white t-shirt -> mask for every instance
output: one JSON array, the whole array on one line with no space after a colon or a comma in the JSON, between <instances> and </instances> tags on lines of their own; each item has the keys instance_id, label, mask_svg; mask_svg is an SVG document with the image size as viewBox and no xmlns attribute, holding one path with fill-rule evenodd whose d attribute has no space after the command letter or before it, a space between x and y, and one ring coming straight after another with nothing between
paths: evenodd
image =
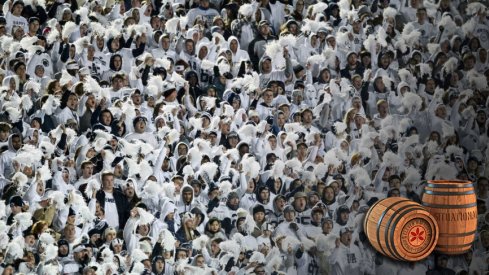
<instances>
[{"instance_id":1,"label":"white t-shirt","mask_svg":"<svg viewBox=\"0 0 489 275\"><path fill-rule=\"evenodd\" d=\"M8 34L12 32L13 25L14 26L18 25L22 27L24 31L24 33L27 33L28 31L28 24L27 19L21 16L15 16L10 12L8 12L5 18L6 20L6 25Z\"/></svg>"},{"instance_id":2,"label":"white t-shirt","mask_svg":"<svg viewBox=\"0 0 489 275\"><path fill-rule=\"evenodd\" d=\"M104 192L105 194L105 215L108 225L117 229L119 228L119 220L117 208L113 194L111 193Z\"/></svg>"}]
</instances>

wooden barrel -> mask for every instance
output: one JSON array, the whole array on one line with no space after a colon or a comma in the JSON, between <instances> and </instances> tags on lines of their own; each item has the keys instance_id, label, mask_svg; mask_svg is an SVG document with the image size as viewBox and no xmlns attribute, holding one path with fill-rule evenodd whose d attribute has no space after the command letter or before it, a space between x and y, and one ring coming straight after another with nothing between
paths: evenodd
<instances>
[{"instance_id":1,"label":"wooden barrel","mask_svg":"<svg viewBox=\"0 0 489 275\"><path fill-rule=\"evenodd\" d=\"M437 221L440 230L438 243L435 250L442 253L452 255L462 254L470 250L474 240L477 227L477 208L476 197L472 183L470 181L440 180L429 181L424 190L422 200L422 204L434 217Z\"/></svg>"},{"instance_id":2,"label":"wooden barrel","mask_svg":"<svg viewBox=\"0 0 489 275\"><path fill-rule=\"evenodd\" d=\"M376 250L384 255L397 260L408 261L418 261L427 257L434 249L436 245L438 237L438 227L435 219L420 204L404 198L394 197L377 201L374 205L371 206L365 217L364 224L364 231L370 242Z\"/></svg>"}]
</instances>

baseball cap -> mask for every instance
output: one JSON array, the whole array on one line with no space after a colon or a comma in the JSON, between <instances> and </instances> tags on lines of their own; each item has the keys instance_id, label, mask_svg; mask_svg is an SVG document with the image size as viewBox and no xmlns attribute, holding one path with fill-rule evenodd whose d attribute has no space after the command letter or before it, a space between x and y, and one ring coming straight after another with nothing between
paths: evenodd
<instances>
[{"instance_id":1,"label":"baseball cap","mask_svg":"<svg viewBox=\"0 0 489 275\"><path fill-rule=\"evenodd\" d=\"M17 206L21 207L24 206L24 202L22 198L19 196L15 196L11 197L11 198L9 202L11 206Z\"/></svg>"}]
</instances>

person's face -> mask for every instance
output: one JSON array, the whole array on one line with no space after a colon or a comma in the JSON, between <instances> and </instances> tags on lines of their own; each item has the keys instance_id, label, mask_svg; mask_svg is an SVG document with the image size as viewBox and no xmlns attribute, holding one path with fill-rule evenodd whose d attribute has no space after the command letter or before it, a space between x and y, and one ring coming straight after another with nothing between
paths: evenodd
<instances>
[{"instance_id":1,"label":"person's face","mask_svg":"<svg viewBox=\"0 0 489 275\"><path fill-rule=\"evenodd\" d=\"M351 232L346 232L342 234L340 238L341 244L342 242L345 246L349 246L351 242L352 234Z\"/></svg>"},{"instance_id":2,"label":"person's face","mask_svg":"<svg viewBox=\"0 0 489 275\"><path fill-rule=\"evenodd\" d=\"M244 146L240 146L239 151L240 155L243 156L245 154L249 153L249 147L246 145L242 145Z\"/></svg>"},{"instance_id":3,"label":"person's face","mask_svg":"<svg viewBox=\"0 0 489 275\"><path fill-rule=\"evenodd\" d=\"M184 202L189 203L192 201L192 192L185 192L182 194Z\"/></svg>"},{"instance_id":4,"label":"person's face","mask_svg":"<svg viewBox=\"0 0 489 275\"><path fill-rule=\"evenodd\" d=\"M114 57L113 61L114 67L117 69L115 70L119 70L121 68L122 64L122 60L120 56L116 56L117 57Z\"/></svg>"},{"instance_id":5,"label":"person's face","mask_svg":"<svg viewBox=\"0 0 489 275\"><path fill-rule=\"evenodd\" d=\"M298 105L303 101L303 97L302 92L296 92L293 94L294 102L294 103Z\"/></svg>"},{"instance_id":6,"label":"person's face","mask_svg":"<svg viewBox=\"0 0 489 275\"><path fill-rule=\"evenodd\" d=\"M67 224L64 230L64 234L67 238L71 238L75 236L76 234L75 226L71 224Z\"/></svg>"},{"instance_id":7,"label":"person's face","mask_svg":"<svg viewBox=\"0 0 489 275\"><path fill-rule=\"evenodd\" d=\"M168 37L164 37L162 40L161 44L163 49L167 50L168 48L169 50L170 44L170 39Z\"/></svg>"},{"instance_id":8,"label":"person's face","mask_svg":"<svg viewBox=\"0 0 489 275\"><path fill-rule=\"evenodd\" d=\"M180 190L183 184L183 180L179 179L175 179L174 181L175 191L176 193L180 193Z\"/></svg>"},{"instance_id":9,"label":"person's face","mask_svg":"<svg viewBox=\"0 0 489 275\"><path fill-rule=\"evenodd\" d=\"M138 231L140 235L145 236L147 236L149 233L149 225L145 224L141 225L139 225Z\"/></svg>"},{"instance_id":10,"label":"person's face","mask_svg":"<svg viewBox=\"0 0 489 275\"><path fill-rule=\"evenodd\" d=\"M355 116L354 119L355 124L358 126L360 126L364 124L365 122L365 118L361 116Z\"/></svg>"},{"instance_id":11,"label":"person's face","mask_svg":"<svg viewBox=\"0 0 489 275\"><path fill-rule=\"evenodd\" d=\"M295 24L291 24L288 29L291 34L293 35L297 35L298 31L298 26Z\"/></svg>"},{"instance_id":12,"label":"person's face","mask_svg":"<svg viewBox=\"0 0 489 275\"><path fill-rule=\"evenodd\" d=\"M132 185L130 185L125 188L124 193L126 196L126 197L130 199L134 197L135 193L135 191Z\"/></svg>"},{"instance_id":13,"label":"person's face","mask_svg":"<svg viewBox=\"0 0 489 275\"><path fill-rule=\"evenodd\" d=\"M277 145L277 139L274 137L272 137L268 139L269 143L271 149L275 149Z\"/></svg>"},{"instance_id":14,"label":"person's face","mask_svg":"<svg viewBox=\"0 0 489 275\"><path fill-rule=\"evenodd\" d=\"M393 179L389 182L390 189L391 188L395 188L399 189L401 184L401 183L400 179L395 178Z\"/></svg>"},{"instance_id":15,"label":"person's face","mask_svg":"<svg viewBox=\"0 0 489 275\"><path fill-rule=\"evenodd\" d=\"M324 199L325 197L326 201L332 201L334 199L335 195L334 189L330 187L323 189Z\"/></svg>"},{"instance_id":16,"label":"person's face","mask_svg":"<svg viewBox=\"0 0 489 275\"><path fill-rule=\"evenodd\" d=\"M115 240L116 234L116 233L112 231L111 231L107 233L106 236L106 242L111 242L114 238Z\"/></svg>"},{"instance_id":17,"label":"person's face","mask_svg":"<svg viewBox=\"0 0 489 275\"><path fill-rule=\"evenodd\" d=\"M142 98L140 94L138 93L134 93L131 97L132 100L135 105L138 106L142 103Z\"/></svg>"},{"instance_id":18,"label":"person's face","mask_svg":"<svg viewBox=\"0 0 489 275\"><path fill-rule=\"evenodd\" d=\"M209 6L209 0L201 0L200 3L200 5L204 8L208 8Z\"/></svg>"},{"instance_id":19,"label":"person's face","mask_svg":"<svg viewBox=\"0 0 489 275\"><path fill-rule=\"evenodd\" d=\"M12 139L12 148L13 146L15 150L19 150L22 145L22 139L19 137L15 137L13 138Z\"/></svg>"},{"instance_id":20,"label":"person's face","mask_svg":"<svg viewBox=\"0 0 489 275\"><path fill-rule=\"evenodd\" d=\"M285 114L279 114L277 118L277 122L278 126L282 127L286 122L286 119Z\"/></svg>"},{"instance_id":21,"label":"person's face","mask_svg":"<svg viewBox=\"0 0 489 275\"><path fill-rule=\"evenodd\" d=\"M323 214L321 212L317 211L316 210L312 216L313 221L317 223L318 223L322 220L323 216Z\"/></svg>"},{"instance_id":22,"label":"person's face","mask_svg":"<svg viewBox=\"0 0 489 275\"><path fill-rule=\"evenodd\" d=\"M262 64L262 68L263 72L267 73L270 72L271 68L271 61L268 59L267 59L263 61Z\"/></svg>"},{"instance_id":23,"label":"person's face","mask_svg":"<svg viewBox=\"0 0 489 275\"><path fill-rule=\"evenodd\" d=\"M199 256L198 258L197 256L196 262L196 266L203 268L205 265L205 260L203 256Z\"/></svg>"},{"instance_id":24,"label":"person's face","mask_svg":"<svg viewBox=\"0 0 489 275\"><path fill-rule=\"evenodd\" d=\"M358 110L361 108L361 99L357 97L355 97L352 102L352 107Z\"/></svg>"},{"instance_id":25,"label":"person's face","mask_svg":"<svg viewBox=\"0 0 489 275\"><path fill-rule=\"evenodd\" d=\"M260 193L260 198L263 200L268 200L269 198L269 191L265 189L266 190L262 190Z\"/></svg>"},{"instance_id":26,"label":"person's face","mask_svg":"<svg viewBox=\"0 0 489 275\"><path fill-rule=\"evenodd\" d=\"M240 105L240 100L234 99L232 102L232 106L235 111L239 109L241 104Z\"/></svg>"},{"instance_id":27,"label":"person's face","mask_svg":"<svg viewBox=\"0 0 489 275\"><path fill-rule=\"evenodd\" d=\"M296 210L303 211L305 208L307 203L306 198L302 197L300 198L299 198L295 200L294 201L294 206Z\"/></svg>"},{"instance_id":28,"label":"person's face","mask_svg":"<svg viewBox=\"0 0 489 275\"><path fill-rule=\"evenodd\" d=\"M194 50L194 45L191 41L187 41L185 44L185 48L187 53L190 54L192 54Z\"/></svg>"},{"instance_id":29,"label":"person's face","mask_svg":"<svg viewBox=\"0 0 489 275\"><path fill-rule=\"evenodd\" d=\"M82 172L82 174L85 178L90 177L93 173L93 165L91 164L87 164L83 167Z\"/></svg>"},{"instance_id":30,"label":"person's face","mask_svg":"<svg viewBox=\"0 0 489 275\"><path fill-rule=\"evenodd\" d=\"M308 197L309 201L309 205L317 205L315 204L319 201L319 197L316 195L312 195Z\"/></svg>"},{"instance_id":31,"label":"person's face","mask_svg":"<svg viewBox=\"0 0 489 275\"><path fill-rule=\"evenodd\" d=\"M253 219L254 217L255 222L259 222L260 223L264 221L265 217L265 213L261 212L256 212L258 213L253 214Z\"/></svg>"},{"instance_id":32,"label":"person's face","mask_svg":"<svg viewBox=\"0 0 489 275\"><path fill-rule=\"evenodd\" d=\"M207 137L209 137L209 140L213 146L217 144L217 135L213 133L214 134L211 134Z\"/></svg>"},{"instance_id":33,"label":"person's face","mask_svg":"<svg viewBox=\"0 0 489 275\"><path fill-rule=\"evenodd\" d=\"M481 112L483 111L479 112L478 111L476 118L477 122L480 124L482 124L486 122L487 117L485 113L486 112Z\"/></svg>"},{"instance_id":34,"label":"person's face","mask_svg":"<svg viewBox=\"0 0 489 275\"><path fill-rule=\"evenodd\" d=\"M218 243L213 241L212 243L211 241L211 250L212 254L216 255L220 250L219 244Z\"/></svg>"},{"instance_id":35,"label":"person's face","mask_svg":"<svg viewBox=\"0 0 489 275\"><path fill-rule=\"evenodd\" d=\"M16 16L20 16L23 10L23 6L21 4L16 4L13 8L12 10L12 14Z\"/></svg>"},{"instance_id":36,"label":"person's face","mask_svg":"<svg viewBox=\"0 0 489 275\"><path fill-rule=\"evenodd\" d=\"M190 229L194 229L195 227L195 218L189 218L184 222L186 223L184 223L187 228Z\"/></svg>"},{"instance_id":37,"label":"person's face","mask_svg":"<svg viewBox=\"0 0 489 275\"><path fill-rule=\"evenodd\" d=\"M193 191L194 189L194 193L196 196L200 195L201 191L201 187L200 184L194 184L193 186L192 184Z\"/></svg>"},{"instance_id":38,"label":"person's face","mask_svg":"<svg viewBox=\"0 0 489 275\"><path fill-rule=\"evenodd\" d=\"M26 245L27 243L27 245L32 247L35 243L36 239L35 239L34 235L28 235L24 238Z\"/></svg>"},{"instance_id":39,"label":"person's face","mask_svg":"<svg viewBox=\"0 0 489 275\"><path fill-rule=\"evenodd\" d=\"M160 129L166 125L165 121L163 120L165 119L159 119L157 120L156 120L155 124L157 129Z\"/></svg>"},{"instance_id":40,"label":"person's face","mask_svg":"<svg viewBox=\"0 0 489 275\"><path fill-rule=\"evenodd\" d=\"M118 38L114 38L111 42L110 47L111 45L111 49L114 51L117 51L119 49L120 45L120 43L118 42L120 42Z\"/></svg>"},{"instance_id":41,"label":"person's face","mask_svg":"<svg viewBox=\"0 0 489 275\"><path fill-rule=\"evenodd\" d=\"M262 35L266 36L270 33L270 29L268 25L263 25L259 27L259 30Z\"/></svg>"},{"instance_id":42,"label":"person's face","mask_svg":"<svg viewBox=\"0 0 489 275\"><path fill-rule=\"evenodd\" d=\"M9 132L7 131L0 131L0 140L3 141L7 140L8 138Z\"/></svg>"},{"instance_id":43,"label":"person's face","mask_svg":"<svg viewBox=\"0 0 489 275\"><path fill-rule=\"evenodd\" d=\"M104 37L101 36L97 36L96 39L96 44L99 49L103 49L104 47Z\"/></svg>"},{"instance_id":44,"label":"person's face","mask_svg":"<svg viewBox=\"0 0 489 275\"><path fill-rule=\"evenodd\" d=\"M483 63L484 62L487 60L487 50L485 49L481 49L479 52L479 57Z\"/></svg>"},{"instance_id":45,"label":"person's face","mask_svg":"<svg viewBox=\"0 0 489 275\"><path fill-rule=\"evenodd\" d=\"M37 21L33 21L33 22L29 24L29 32L34 33L36 33L38 31L39 27L39 22Z\"/></svg>"},{"instance_id":46,"label":"person's face","mask_svg":"<svg viewBox=\"0 0 489 275\"><path fill-rule=\"evenodd\" d=\"M155 264L155 273L159 274L163 272L165 268L165 264L164 260L160 259L158 259Z\"/></svg>"},{"instance_id":47,"label":"person's face","mask_svg":"<svg viewBox=\"0 0 489 275\"><path fill-rule=\"evenodd\" d=\"M295 212L291 211L288 211L284 213L284 218L285 218L287 222L291 222L295 220Z\"/></svg>"},{"instance_id":48,"label":"person's face","mask_svg":"<svg viewBox=\"0 0 489 275\"><path fill-rule=\"evenodd\" d=\"M144 132L146 128L146 124L145 121L137 121L135 127L135 131L138 133L142 133Z\"/></svg>"},{"instance_id":49,"label":"person's face","mask_svg":"<svg viewBox=\"0 0 489 275\"><path fill-rule=\"evenodd\" d=\"M322 227L323 233L324 234L328 234L332 231L333 227L333 223L331 222L325 222Z\"/></svg>"},{"instance_id":50,"label":"person's face","mask_svg":"<svg viewBox=\"0 0 489 275\"><path fill-rule=\"evenodd\" d=\"M59 245L58 251L60 255L67 255L68 253L68 246L66 245L61 245L60 247Z\"/></svg>"},{"instance_id":51,"label":"person's face","mask_svg":"<svg viewBox=\"0 0 489 275\"><path fill-rule=\"evenodd\" d=\"M303 123L308 124L312 123L313 117L312 113L308 111L307 111L302 114L302 119Z\"/></svg>"},{"instance_id":52,"label":"person's face","mask_svg":"<svg viewBox=\"0 0 489 275\"><path fill-rule=\"evenodd\" d=\"M351 54L349 55L347 60L349 65L355 65L357 61L357 57L356 54Z\"/></svg>"},{"instance_id":53,"label":"person's face","mask_svg":"<svg viewBox=\"0 0 489 275\"><path fill-rule=\"evenodd\" d=\"M16 73L20 76L25 76L26 72L26 67L23 65L22 65L18 67L16 71Z\"/></svg>"},{"instance_id":54,"label":"person's face","mask_svg":"<svg viewBox=\"0 0 489 275\"><path fill-rule=\"evenodd\" d=\"M439 134L436 132L432 132L430 135L430 136L429 140L432 141L438 141L439 139Z\"/></svg>"},{"instance_id":55,"label":"person's face","mask_svg":"<svg viewBox=\"0 0 489 275\"><path fill-rule=\"evenodd\" d=\"M93 95L89 95L87 99L86 104L87 107L92 109L95 108L96 103L95 96Z\"/></svg>"},{"instance_id":56,"label":"person's face","mask_svg":"<svg viewBox=\"0 0 489 275\"><path fill-rule=\"evenodd\" d=\"M275 200L275 204L276 208L280 211L284 211L283 210L285 207L286 203L285 199L281 198L279 198Z\"/></svg>"},{"instance_id":57,"label":"person's face","mask_svg":"<svg viewBox=\"0 0 489 275\"><path fill-rule=\"evenodd\" d=\"M187 151L187 146L186 146L182 144L178 146L178 155L181 156L185 156L187 154L188 150Z\"/></svg>"},{"instance_id":58,"label":"person's face","mask_svg":"<svg viewBox=\"0 0 489 275\"><path fill-rule=\"evenodd\" d=\"M230 46L231 51L235 53L237 51L238 47L238 43L236 39L233 39L232 41L231 39Z\"/></svg>"},{"instance_id":59,"label":"person's face","mask_svg":"<svg viewBox=\"0 0 489 275\"><path fill-rule=\"evenodd\" d=\"M382 103L378 105L378 111L381 116L385 116L387 114L388 106L387 102L382 102Z\"/></svg>"},{"instance_id":60,"label":"person's face","mask_svg":"<svg viewBox=\"0 0 489 275\"><path fill-rule=\"evenodd\" d=\"M113 244L112 248L113 247L114 254L119 254L122 250L123 247L122 244Z\"/></svg>"},{"instance_id":61,"label":"person's face","mask_svg":"<svg viewBox=\"0 0 489 275\"><path fill-rule=\"evenodd\" d=\"M111 123L112 118L110 114L111 113L105 112L103 114L102 112L101 121L102 119L102 124L106 125L110 125Z\"/></svg>"},{"instance_id":62,"label":"person's face","mask_svg":"<svg viewBox=\"0 0 489 275\"><path fill-rule=\"evenodd\" d=\"M229 205L233 207L234 207L238 206L239 202L239 198L235 197L231 198L229 201Z\"/></svg>"},{"instance_id":63,"label":"person's face","mask_svg":"<svg viewBox=\"0 0 489 275\"><path fill-rule=\"evenodd\" d=\"M206 58L208 54L208 50L207 47L201 47L199 51L199 59L201 59L202 60Z\"/></svg>"},{"instance_id":64,"label":"person's face","mask_svg":"<svg viewBox=\"0 0 489 275\"><path fill-rule=\"evenodd\" d=\"M217 221L213 221L209 226L210 231L214 233L218 232L220 229L220 223Z\"/></svg>"},{"instance_id":65,"label":"person's face","mask_svg":"<svg viewBox=\"0 0 489 275\"><path fill-rule=\"evenodd\" d=\"M152 17L150 23L154 31L155 30L159 30L161 26L161 22L159 18L157 17Z\"/></svg>"},{"instance_id":66,"label":"person's face","mask_svg":"<svg viewBox=\"0 0 489 275\"><path fill-rule=\"evenodd\" d=\"M335 38L329 38L327 41L328 44L333 48L337 47L336 46L336 42Z\"/></svg>"},{"instance_id":67,"label":"person's face","mask_svg":"<svg viewBox=\"0 0 489 275\"><path fill-rule=\"evenodd\" d=\"M112 80L112 84L114 91L117 91L122 88L124 84L124 80L122 78L118 77Z\"/></svg>"},{"instance_id":68,"label":"person's face","mask_svg":"<svg viewBox=\"0 0 489 275\"><path fill-rule=\"evenodd\" d=\"M446 112L446 108L444 106L440 106L436 109L435 114L436 116L440 118L445 119L447 113Z\"/></svg>"},{"instance_id":69,"label":"person's face","mask_svg":"<svg viewBox=\"0 0 489 275\"><path fill-rule=\"evenodd\" d=\"M228 141L231 147L231 148L235 148L238 143L238 139L235 137L231 137L233 138L229 138Z\"/></svg>"},{"instance_id":70,"label":"person's face","mask_svg":"<svg viewBox=\"0 0 489 275\"><path fill-rule=\"evenodd\" d=\"M114 177L111 175L105 175L102 180L102 183L104 190L112 190L114 187Z\"/></svg>"},{"instance_id":71,"label":"person's face","mask_svg":"<svg viewBox=\"0 0 489 275\"><path fill-rule=\"evenodd\" d=\"M72 110L76 110L76 109L78 105L78 98L77 96L72 94L72 95L69 96L67 103L68 108L70 108Z\"/></svg>"},{"instance_id":72,"label":"person's face","mask_svg":"<svg viewBox=\"0 0 489 275\"><path fill-rule=\"evenodd\" d=\"M20 206L18 206L11 204L10 207L13 214L16 214L21 212L22 211L22 207Z\"/></svg>"},{"instance_id":73,"label":"person's face","mask_svg":"<svg viewBox=\"0 0 489 275\"><path fill-rule=\"evenodd\" d=\"M36 66L36 67L34 72L37 77L43 77L44 75L44 67L42 66Z\"/></svg>"}]
</instances>

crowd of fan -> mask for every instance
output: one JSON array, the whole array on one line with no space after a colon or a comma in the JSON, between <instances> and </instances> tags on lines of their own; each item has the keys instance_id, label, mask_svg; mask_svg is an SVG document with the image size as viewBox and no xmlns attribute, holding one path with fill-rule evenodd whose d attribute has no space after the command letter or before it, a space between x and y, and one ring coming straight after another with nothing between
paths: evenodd
<instances>
[{"instance_id":1,"label":"crowd of fan","mask_svg":"<svg viewBox=\"0 0 489 275\"><path fill-rule=\"evenodd\" d=\"M323 2L312 0L262 0L250 2L235 0L124 0L60 0L44 2L39 0L6 0L0 20L0 196L0 274L414 274L484 274L488 273L489 219L486 214L489 203L489 126L488 117L489 27L487 3L462 0L347 0ZM477 195L478 227L472 250L458 257L435 254L420 262L395 262L375 252L362 230L365 213L380 198L402 196L420 203L425 182L432 179L455 179L473 181Z\"/></svg>"}]
</instances>

